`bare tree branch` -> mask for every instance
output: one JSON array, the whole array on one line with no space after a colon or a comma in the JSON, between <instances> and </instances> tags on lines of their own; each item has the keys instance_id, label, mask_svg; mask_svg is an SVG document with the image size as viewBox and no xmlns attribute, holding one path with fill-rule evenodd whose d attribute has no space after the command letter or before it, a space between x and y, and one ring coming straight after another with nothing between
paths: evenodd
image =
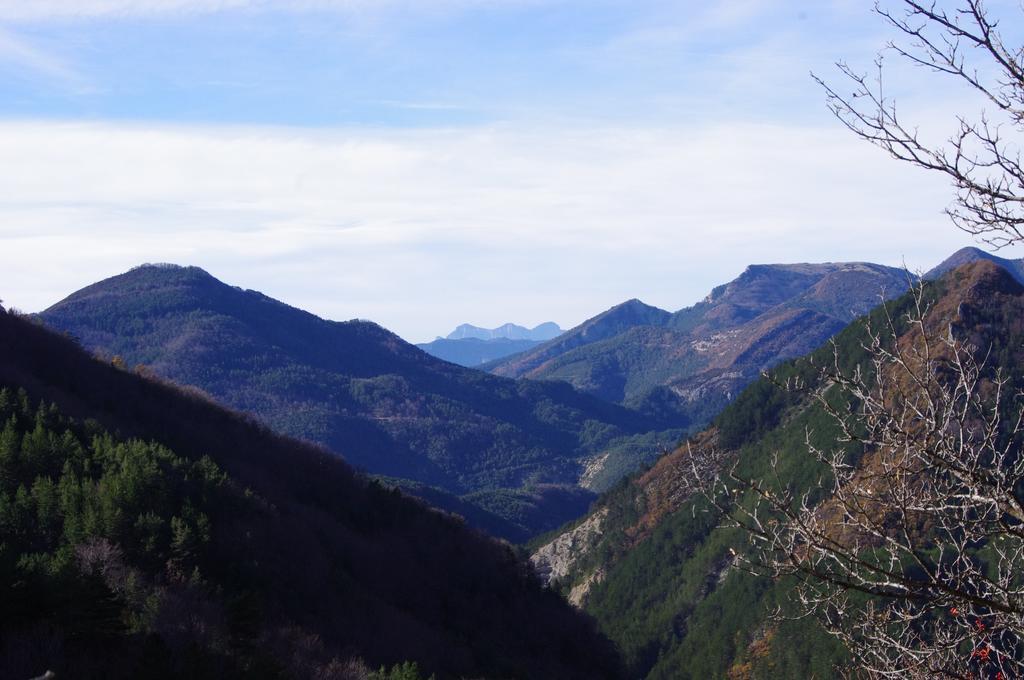
<instances>
[{"instance_id":1,"label":"bare tree branch","mask_svg":"<svg viewBox=\"0 0 1024 680\"><path fill-rule=\"evenodd\" d=\"M949 177L957 195L947 212L955 225L997 249L1024 241L1024 180L1019 143L1024 127L1024 48L1007 46L982 0L964 0L948 3L901 0L898 11L878 2L874 11L899 33L906 42L891 41L876 58L874 76L862 73L844 63L836 64L847 85L853 84L852 93L811 74L824 89L829 109L852 133L890 153L894 158ZM905 123L883 85L885 55L893 54L909 63L965 83L993 107L996 120L982 110L974 121L962 115L956 117L956 129L945 143L930 143L922 139L916 127Z\"/></svg>"},{"instance_id":2,"label":"bare tree branch","mask_svg":"<svg viewBox=\"0 0 1024 680\"><path fill-rule=\"evenodd\" d=\"M773 578L794 577L800 584L794 595L803 615L814 615L851 650L859 673L872 677L1018 678L1024 676L1024 507L1020 495L1024 485L1024 414L1002 371L988 364L988 353L970 345L957 331L957 319L941 324L926 304L923 284L915 289L910 312L897 320L885 314L883 328L866 327L868 365L843 371L837 348L829 364L820 368L822 387L810 393L814 402L834 421L841 434L829 449L818 446L809 431L805 450L828 471L827 499L816 504L815 488L796 496L777 476L774 480L747 479L733 471L705 487L704 494L725 513L729 524L746 530L754 549L739 558L744 569ZM851 458L851 444L864 450L860 459Z\"/></svg>"}]
</instances>

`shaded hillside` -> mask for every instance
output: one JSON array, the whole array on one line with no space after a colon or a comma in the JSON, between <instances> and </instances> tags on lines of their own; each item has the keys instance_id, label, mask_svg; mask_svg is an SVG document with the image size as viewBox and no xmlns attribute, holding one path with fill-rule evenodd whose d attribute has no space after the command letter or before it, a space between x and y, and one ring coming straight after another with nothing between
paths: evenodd
<instances>
[{"instance_id":1,"label":"shaded hillside","mask_svg":"<svg viewBox=\"0 0 1024 680\"><path fill-rule=\"evenodd\" d=\"M497 375L512 377L521 377L536 371L548 361L579 347L610 338L637 326L660 326L665 324L671 316L668 312L645 304L635 298L610 309L551 340L532 351L486 367Z\"/></svg>"},{"instance_id":2,"label":"shaded hillside","mask_svg":"<svg viewBox=\"0 0 1024 680\"><path fill-rule=\"evenodd\" d=\"M817 365L828 364L833 350L828 345L806 358L781 364L772 372L775 380L756 380L703 432L641 474L622 483L599 500L589 515L535 545L534 560L540 572L597 618L603 631L621 647L632 678L779 678L836 677L833 666L844 659L844 651L812 621L771 622L767 613L776 606L789 607L790 582L758 579L732 568L732 551L746 550L746 535L723 527L696 491L695 472L708 479L725 465L737 462L739 475L747 479L772 480L771 459L777 453L781 482L795 493L822 488L819 465L806 453L805 436L824 449L832 448L838 434L834 421L808 396L821 386ZM962 267L925 290L938 316L951 322L1013 379L1007 390L1024 388L1024 289L1004 270L987 261ZM856 322L835 337L844 370L865 362L863 321ZM907 296L889 304L893 317L912 303ZM777 385L792 378L805 387L801 392L787 391ZM875 311L875 327L882 327L882 310Z\"/></svg>"},{"instance_id":3,"label":"shaded hillside","mask_svg":"<svg viewBox=\"0 0 1024 680\"><path fill-rule=\"evenodd\" d=\"M416 347L431 355L449 362L468 367L478 367L489 362L532 349L543 342L538 340L498 338L486 340L473 337L459 339L439 338L429 343L416 344Z\"/></svg>"},{"instance_id":4,"label":"shaded hillside","mask_svg":"<svg viewBox=\"0 0 1024 680\"><path fill-rule=\"evenodd\" d=\"M484 367L499 375L549 380L563 380L588 393L663 418L674 411L692 432L707 424L740 390L759 376L761 371L785 360L805 355L886 297L898 296L908 288L908 274L902 270L865 263L829 263L825 264L751 265L736 280L716 288L701 303L672 314L633 300L608 311L533 350Z\"/></svg>"},{"instance_id":5,"label":"shaded hillside","mask_svg":"<svg viewBox=\"0 0 1024 680\"><path fill-rule=\"evenodd\" d=\"M0 601L0 677L29 678L51 668L64 678L367 678L356 656L375 666L409 660L442 677L573 678L617 677L612 648L554 594L544 591L507 547L467 529L461 522L359 476L339 458L313 446L285 438L202 397L93 359L73 342L20 317L0 313Z\"/></svg>"},{"instance_id":6,"label":"shaded hillside","mask_svg":"<svg viewBox=\"0 0 1024 680\"><path fill-rule=\"evenodd\" d=\"M254 415L279 432L321 443L371 473L412 480L458 496L545 484L577 484L590 457L653 441L646 456L679 437L671 431L659 439L650 433L672 424L613 405L559 383L509 380L453 365L430 356L375 324L361 321L329 322L256 293L227 286L200 269L171 266L145 266L82 289L39 315L47 325L79 338L84 347L184 385L196 386L222 403ZM521 530L534 534L539 527L527 526Z\"/></svg>"}]
</instances>

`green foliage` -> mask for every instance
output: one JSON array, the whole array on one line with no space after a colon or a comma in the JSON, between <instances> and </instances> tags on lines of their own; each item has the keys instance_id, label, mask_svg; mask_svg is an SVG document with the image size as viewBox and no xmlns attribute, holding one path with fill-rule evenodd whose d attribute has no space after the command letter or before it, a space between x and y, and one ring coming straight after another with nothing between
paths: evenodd
<instances>
[{"instance_id":1,"label":"green foliage","mask_svg":"<svg viewBox=\"0 0 1024 680\"><path fill-rule=\"evenodd\" d=\"M913 303L912 296L906 295L894 301L887 302L863 318L856 320L827 343L806 357L782 363L772 370L769 377L758 380L745 389L714 421L721 437L722 445L728 448L737 448L760 439L781 425L790 411L805 405L807 392L818 386L822 368L833 366L838 356L840 370L849 372L859 365L866 371L869 379L871 367L868 360L866 328L868 324L884 338L892 337L888 327L887 316L892 319L898 334L906 330L905 314ZM924 300L925 304L933 302L941 292L941 283L930 283L926 288Z\"/></svg>"},{"instance_id":2,"label":"green foliage","mask_svg":"<svg viewBox=\"0 0 1024 680\"><path fill-rule=\"evenodd\" d=\"M877 304L879 294L905 291L909 279L903 270L873 265L753 265L734 281L715 289L706 300L672 315L635 301L613 308L565 334L556 341L490 367L502 374L566 381L591 394L624 405L692 433L706 426L741 389L758 378L761 368L810 352L849 323L856 315L866 313Z\"/></svg>"},{"instance_id":3,"label":"green foliage","mask_svg":"<svg viewBox=\"0 0 1024 680\"><path fill-rule=\"evenodd\" d=\"M82 290L40 315L47 324L77 337L86 348L104 355L122 357L126 366L140 365L179 384L197 386L220 402L253 415L281 433L320 443L344 456L352 464L371 473L418 482L459 497L499 489L522 494L538 484L575 484L580 460L610 450L622 453L613 473L625 474L652 452L640 453L642 446L676 423L607 403L559 383L508 380L434 359L375 324L359 321L340 323L325 321L254 292L235 289L194 268L143 267ZM532 514L512 504L503 519L515 527ZM548 529L543 521L526 526L529 535ZM679 438L678 429L659 438L672 443Z\"/></svg>"},{"instance_id":4,"label":"green foliage","mask_svg":"<svg viewBox=\"0 0 1024 680\"><path fill-rule=\"evenodd\" d=\"M534 487L518 490L509 490L505 489L481 491L466 495L464 499L471 504L484 509L500 517L506 518L520 529L520 534L525 540L539 531L548 531L585 514L597 495L574 486L539 485Z\"/></svg>"},{"instance_id":5,"label":"green foliage","mask_svg":"<svg viewBox=\"0 0 1024 680\"><path fill-rule=\"evenodd\" d=\"M768 614L776 609L795 614L788 596L792 583L763 581L732 568L731 553L747 550L745 534L718 526L718 518L701 498L690 499L637 543L634 527L648 508L643 490L633 481L622 484L598 502L609 509L600 546L580 562L571 581L600 568L607 574L591 591L585 605L605 633L619 646L632 676L655 678L725 677L731 670L755 678L833 678L835 666L845 659L843 648L810 620L774 622ZM839 359L841 370L848 371L859 365L871 374L867 360L865 323L880 331L886 327L886 308L880 308L837 335L834 341L805 358L784 363L746 389L715 421L719 444L735 452L737 475L773 486L782 481L796 494L810 491L812 502L823 499L831 483L826 469L806 454L806 437L824 449L835 448L839 432L835 422L809 396L821 388L820 369ZM902 315L913 301L906 297L886 304L899 333L905 331ZM941 284L929 284L925 301L935 300L942 291ZM851 461L861 452L851 445L844 450Z\"/></svg>"},{"instance_id":6,"label":"green foliage","mask_svg":"<svg viewBox=\"0 0 1024 680\"><path fill-rule=\"evenodd\" d=\"M202 584L201 573L219 570L209 547L213 529L207 512L222 515L233 505L246 503L229 491L227 477L209 457L192 462L160 445L135 439L122 440L106 432L91 435L79 424L62 416L52 404L41 403L33 413L25 409L25 401L6 388L0 390L0 420L6 422L0 452L0 575L6 618L2 625L8 634L41 626L74 627L84 639L75 644L119 644L123 636L158 636L174 592L188 587L203 601L213 596L201 587L185 586L180 574L190 574L193 584ZM200 639L182 662L201 664L217 653ZM149 651L131 660L138 664L147 664ZM157 647L166 651L166 641Z\"/></svg>"},{"instance_id":7,"label":"green foliage","mask_svg":"<svg viewBox=\"0 0 1024 680\"><path fill-rule=\"evenodd\" d=\"M415 660L422 673L441 677L510 677L616 678L620 675L614 649L562 600L543 589L509 547L467 530L462 523L360 476L337 457L311 445L284 438L240 415L217 407L204 398L91 359L76 344L18 316L0 315L0 642L0 677L35 677L49 667L61 677L113 680L132 678L251 678L318 677L366 670L355 656L374 666Z\"/></svg>"},{"instance_id":8,"label":"green foliage","mask_svg":"<svg viewBox=\"0 0 1024 680\"><path fill-rule=\"evenodd\" d=\"M636 507L637 487L628 484L611 508L607 540L582 571L602 563L614 565L603 582L592 588L586 608L598 621L603 631L618 644L632 675L653 678L691 678L722 677L735 665L749 664L753 677L776 678L832 677L832 667L843 659L841 647L808 622L775 628L767 614L777 606L787 606L789 584L760 581L732 568L731 551L741 552L746 549L746 536L737 530L720 528L716 516L700 498L687 501L679 510L662 520L651 535L631 548L617 526L632 526L643 507ZM822 470L801 454L807 430L825 444L835 438L835 427L821 409L795 405L790 419L741 449L738 474L769 481L771 455L779 451L779 475L796 490L822 488ZM750 652L770 631L770 640L758 656ZM771 395L771 389L762 389L758 394ZM736 408L747 409L741 401Z\"/></svg>"},{"instance_id":9,"label":"green foliage","mask_svg":"<svg viewBox=\"0 0 1024 680\"><path fill-rule=\"evenodd\" d=\"M379 670L371 674L369 680L434 680L435 676L431 675L429 678L425 678L420 672L418 665L413 662L406 662L393 666L389 670L382 666Z\"/></svg>"}]
</instances>

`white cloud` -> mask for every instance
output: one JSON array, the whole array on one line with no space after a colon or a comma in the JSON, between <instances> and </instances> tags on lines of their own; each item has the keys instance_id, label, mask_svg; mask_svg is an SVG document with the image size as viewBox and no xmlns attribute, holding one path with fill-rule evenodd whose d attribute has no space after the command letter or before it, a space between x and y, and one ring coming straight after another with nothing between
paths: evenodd
<instances>
[{"instance_id":1,"label":"white cloud","mask_svg":"<svg viewBox=\"0 0 1024 680\"><path fill-rule=\"evenodd\" d=\"M524 129L505 127L404 132L356 130L315 131L251 127L185 128L25 122L0 124L0 233L0 297L26 310L39 310L81 286L145 261L173 261L202 265L227 282L257 289L331 318L372 318L412 339L427 339L462 321L482 323L557 321L568 325L632 296L675 310L693 302L752 262L863 259L927 267L966 242L939 214L949 195L942 183L898 165L836 130L811 130L769 125L641 130L623 127Z\"/></svg>"},{"instance_id":2,"label":"white cloud","mask_svg":"<svg viewBox=\"0 0 1024 680\"><path fill-rule=\"evenodd\" d=\"M15 21L35 21L53 19L77 19L97 17L134 17L163 16L179 14L212 13L238 9L286 11L334 10L360 13L392 9L398 7L431 12L442 9L496 5L523 5L550 4L551 0L0 0L0 20Z\"/></svg>"}]
</instances>

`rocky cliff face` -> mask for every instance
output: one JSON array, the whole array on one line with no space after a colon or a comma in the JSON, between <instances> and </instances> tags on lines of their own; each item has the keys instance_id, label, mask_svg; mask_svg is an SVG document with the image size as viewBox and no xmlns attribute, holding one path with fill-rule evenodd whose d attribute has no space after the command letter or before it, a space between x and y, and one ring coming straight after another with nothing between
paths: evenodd
<instances>
[{"instance_id":1,"label":"rocky cliff face","mask_svg":"<svg viewBox=\"0 0 1024 680\"><path fill-rule=\"evenodd\" d=\"M560 534L554 539L536 550L529 558L536 572L544 583L549 584L565 578L572 570L579 560L586 556L598 542L602 535L601 528L609 509L604 508L591 515L575 528Z\"/></svg>"}]
</instances>

